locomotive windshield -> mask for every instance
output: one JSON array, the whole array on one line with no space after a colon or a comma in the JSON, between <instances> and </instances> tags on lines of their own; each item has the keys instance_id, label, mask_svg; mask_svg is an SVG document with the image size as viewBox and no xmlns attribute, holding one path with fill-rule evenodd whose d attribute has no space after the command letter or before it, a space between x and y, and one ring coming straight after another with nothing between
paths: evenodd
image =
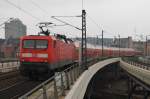
<instances>
[{"instance_id":1,"label":"locomotive windshield","mask_svg":"<svg viewBox=\"0 0 150 99\"><path fill-rule=\"evenodd\" d=\"M34 40L24 40L23 43L23 48L34 48Z\"/></svg>"},{"instance_id":2,"label":"locomotive windshield","mask_svg":"<svg viewBox=\"0 0 150 99\"><path fill-rule=\"evenodd\" d=\"M23 43L23 48L29 48L42 49L46 49L48 46L48 41L46 40L24 40Z\"/></svg>"},{"instance_id":3,"label":"locomotive windshield","mask_svg":"<svg viewBox=\"0 0 150 99\"><path fill-rule=\"evenodd\" d=\"M36 40L36 48L44 49L47 48L48 44L47 40Z\"/></svg>"}]
</instances>

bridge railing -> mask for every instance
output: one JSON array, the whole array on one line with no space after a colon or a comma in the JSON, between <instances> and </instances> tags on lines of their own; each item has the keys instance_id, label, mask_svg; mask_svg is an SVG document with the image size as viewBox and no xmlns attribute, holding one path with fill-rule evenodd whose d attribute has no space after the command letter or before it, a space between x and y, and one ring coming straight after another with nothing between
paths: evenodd
<instances>
[{"instance_id":1,"label":"bridge railing","mask_svg":"<svg viewBox=\"0 0 150 99\"><path fill-rule=\"evenodd\" d=\"M135 66L146 70L150 70L150 66L143 65L136 62L135 62L128 60L123 59L123 61L124 61L130 64Z\"/></svg>"},{"instance_id":2,"label":"bridge railing","mask_svg":"<svg viewBox=\"0 0 150 99\"><path fill-rule=\"evenodd\" d=\"M61 72L56 73L54 76L49 79L38 86L36 87L32 90L21 97L18 99L42 99L40 98L45 99L59 99L57 98L65 96L66 92L66 90L69 90L71 86L77 79L81 73L83 71L80 71L80 67L77 63L75 64Z\"/></svg>"},{"instance_id":3,"label":"bridge railing","mask_svg":"<svg viewBox=\"0 0 150 99\"><path fill-rule=\"evenodd\" d=\"M79 77L84 71L81 66L80 67L78 63L76 63L72 65L68 68L63 71L56 73L55 74L55 75L46 81L36 87L29 92L24 95L18 98L21 99L58 99L65 96L69 90ZM88 61L88 66L90 66L95 63L102 60L109 59L107 58L97 58L89 60Z\"/></svg>"},{"instance_id":4,"label":"bridge railing","mask_svg":"<svg viewBox=\"0 0 150 99\"><path fill-rule=\"evenodd\" d=\"M129 60L128 61L122 60L120 60L120 65L122 69L126 71L127 74L129 74L129 77L137 82L141 85L142 83L142 87L144 84L144 88L148 89L149 91L150 79L150 67L149 66L141 65L143 64L138 64Z\"/></svg>"}]
</instances>

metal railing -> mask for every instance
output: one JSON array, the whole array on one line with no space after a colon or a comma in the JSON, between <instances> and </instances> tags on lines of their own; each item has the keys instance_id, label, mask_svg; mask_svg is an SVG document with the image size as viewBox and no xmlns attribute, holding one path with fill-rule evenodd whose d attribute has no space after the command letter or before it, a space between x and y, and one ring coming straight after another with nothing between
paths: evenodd
<instances>
[{"instance_id":1,"label":"metal railing","mask_svg":"<svg viewBox=\"0 0 150 99\"><path fill-rule=\"evenodd\" d=\"M0 72L7 72L15 70L17 70L19 66L19 61L17 60L15 61L1 61L0 64Z\"/></svg>"},{"instance_id":2,"label":"metal railing","mask_svg":"<svg viewBox=\"0 0 150 99\"><path fill-rule=\"evenodd\" d=\"M146 66L132 61L126 60L122 60L130 64L135 66L146 70L150 70L150 66Z\"/></svg>"},{"instance_id":3,"label":"metal railing","mask_svg":"<svg viewBox=\"0 0 150 99\"><path fill-rule=\"evenodd\" d=\"M147 88L149 88L150 82L150 70L149 66L146 66L139 64L136 63L128 60L129 61L123 61L125 60L122 61L121 59L121 66L120 64L121 68L122 68L126 71L128 71L125 73L128 73L130 77L138 82L139 82L140 86L142 84L143 85Z\"/></svg>"},{"instance_id":4,"label":"metal railing","mask_svg":"<svg viewBox=\"0 0 150 99\"><path fill-rule=\"evenodd\" d=\"M139 57L139 61L150 65L150 59L141 57Z\"/></svg>"},{"instance_id":5,"label":"metal railing","mask_svg":"<svg viewBox=\"0 0 150 99\"><path fill-rule=\"evenodd\" d=\"M81 65L80 67L78 63L76 63L72 65L68 68L63 71L55 73L55 75L46 81L36 87L24 95L18 98L21 99L58 99L65 96L71 87L77 79L84 71L83 69L82 71ZM96 58L94 59L88 60L88 67L97 62L100 61L107 59L109 58L107 57L108 58L104 57L106 58L98 57L100 58Z\"/></svg>"},{"instance_id":6,"label":"metal railing","mask_svg":"<svg viewBox=\"0 0 150 99\"><path fill-rule=\"evenodd\" d=\"M55 75L49 79L38 86L36 87L32 90L21 97L18 99L42 99L40 98L45 99L59 99L57 98L62 97L66 95L67 89L68 91L71 87L71 86L76 80L82 72L79 65L77 64L79 63L76 63L74 64L70 67L61 72L59 72L55 73Z\"/></svg>"}]
</instances>

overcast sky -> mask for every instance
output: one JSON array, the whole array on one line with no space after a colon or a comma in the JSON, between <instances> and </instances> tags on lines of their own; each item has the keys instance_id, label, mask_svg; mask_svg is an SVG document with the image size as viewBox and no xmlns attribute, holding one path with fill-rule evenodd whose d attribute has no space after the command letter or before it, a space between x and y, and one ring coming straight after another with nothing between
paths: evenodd
<instances>
[{"instance_id":1,"label":"overcast sky","mask_svg":"<svg viewBox=\"0 0 150 99\"><path fill-rule=\"evenodd\" d=\"M113 37L118 35L119 33L121 37L134 36L135 39L135 31L135 29L137 34L142 35L140 34L149 35L150 33L150 0L84 0L84 7L87 13L87 36L95 36L99 35L100 38L101 28L103 28L105 32L105 37ZM51 19L51 16L60 15L66 15L64 16L70 15L72 16L77 15L81 15L82 5L82 1L80 0L0 0L0 24L4 22L6 17L7 18L12 17L21 19L24 24L27 25L27 34L37 34L38 30L39 29L35 26L38 22L45 21L50 21L59 24L62 24L53 19ZM55 27L50 29L52 30L50 31L68 35L69 37L74 36L72 37L81 36L81 31L80 31L68 26L64 26L62 27ZM81 18L60 18L76 26L81 27ZM3 37L4 33L4 29L0 29L0 36ZM136 37L137 40L139 38L137 37ZM21 11L24 10L25 12Z\"/></svg>"}]
</instances>

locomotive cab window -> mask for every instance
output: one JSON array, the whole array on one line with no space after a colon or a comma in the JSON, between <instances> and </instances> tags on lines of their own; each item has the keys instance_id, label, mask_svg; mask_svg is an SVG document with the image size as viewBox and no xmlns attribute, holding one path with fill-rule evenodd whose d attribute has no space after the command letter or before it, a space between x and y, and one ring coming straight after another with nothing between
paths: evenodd
<instances>
[{"instance_id":1,"label":"locomotive cab window","mask_svg":"<svg viewBox=\"0 0 150 99\"><path fill-rule=\"evenodd\" d=\"M46 40L24 40L23 43L23 48L28 48L41 49L46 49L48 46L48 41Z\"/></svg>"},{"instance_id":2,"label":"locomotive cab window","mask_svg":"<svg viewBox=\"0 0 150 99\"><path fill-rule=\"evenodd\" d=\"M35 44L34 40L24 40L23 43L23 48L34 48L34 42Z\"/></svg>"},{"instance_id":3,"label":"locomotive cab window","mask_svg":"<svg viewBox=\"0 0 150 99\"><path fill-rule=\"evenodd\" d=\"M36 48L40 49L44 49L48 47L48 41L46 40L36 40Z\"/></svg>"}]
</instances>

